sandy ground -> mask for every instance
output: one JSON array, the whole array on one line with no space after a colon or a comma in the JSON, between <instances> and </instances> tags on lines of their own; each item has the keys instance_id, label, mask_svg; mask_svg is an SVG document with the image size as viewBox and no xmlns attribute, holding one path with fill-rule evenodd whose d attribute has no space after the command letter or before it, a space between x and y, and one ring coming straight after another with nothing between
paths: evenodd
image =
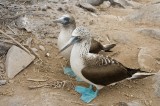
<instances>
[{"instance_id":1,"label":"sandy ground","mask_svg":"<svg viewBox=\"0 0 160 106\"><path fill-rule=\"evenodd\" d=\"M83 85L88 86L88 84L81 82L76 82L75 79L63 74L63 68L66 64L65 59L58 54L58 50L56 46L56 39L54 39L54 43L47 43L45 38L40 40L30 33L25 32L26 35L33 38L32 47L38 48L39 45L43 45L46 49L46 51L39 50L38 53L42 61L35 61L13 79L8 81L10 82L5 85L0 87L0 105L3 106L63 106L67 105L70 106L89 105L84 103L80 99L80 95L74 91L70 85L66 88L59 88L55 89L52 85L58 80L63 81L69 81L71 85L75 86L78 85ZM77 7L75 10L70 9L71 13L75 18L78 26L83 25L89 28L92 33L93 33L95 38L103 43L103 44L108 43L106 34L111 38L111 42L118 43L111 53L105 53L105 55L109 55L121 62L125 65L129 67L135 68L139 68L139 66L137 58L139 50L138 46L139 47L144 46L150 47L148 46L160 45L159 41L146 36L142 36L134 32L134 28L141 27L148 27L147 25L138 25L124 20L120 21L123 17L127 15L133 11L132 9L122 9L110 7L111 8L105 8L102 6L96 8L102 11L98 11L98 17L92 15L91 13ZM116 106L118 102L134 103L134 106L159 106L160 100L159 98L155 96L153 86L154 81L152 77L149 77L141 80L131 81L124 81L112 86L108 86L101 90L98 96L90 105L99 106ZM112 35L114 35L117 33L121 33L122 30L125 33L130 35L130 39L125 38L124 42L120 42L112 39ZM53 28L55 37L59 32L60 25L55 25L51 28ZM40 82L29 81L26 79L42 79L46 81ZM58 17L66 13L61 11L58 15L54 14L55 16L54 18ZM146 3L150 0L140 0L141 3ZM41 85L44 85L47 84L51 86L37 87ZM48 57L44 56L47 52L51 55ZM33 89L29 89L29 87L34 87L34 86L38 88ZM44 12L50 12L50 9ZM135 45L134 40L137 41ZM155 26L148 26L153 27Z\"/></svg>"}]
</instances>

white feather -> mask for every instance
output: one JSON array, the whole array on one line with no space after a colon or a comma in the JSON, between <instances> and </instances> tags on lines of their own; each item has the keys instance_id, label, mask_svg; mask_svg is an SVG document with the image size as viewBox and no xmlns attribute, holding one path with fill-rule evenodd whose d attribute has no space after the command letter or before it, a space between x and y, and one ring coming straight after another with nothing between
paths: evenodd
<instances>
[{"instance_id":1,"label":"white feather","mask_svg":"<svg viewBox=\"0 0 160 106\"><path fill-rule=\"evenodd\" d=\"M140 72L133 74L132 77L126 79L136 79L142 77L154 75L157 73L148 73L142 72L144 73L141 72Z\"/></svg>"}]
</instances>

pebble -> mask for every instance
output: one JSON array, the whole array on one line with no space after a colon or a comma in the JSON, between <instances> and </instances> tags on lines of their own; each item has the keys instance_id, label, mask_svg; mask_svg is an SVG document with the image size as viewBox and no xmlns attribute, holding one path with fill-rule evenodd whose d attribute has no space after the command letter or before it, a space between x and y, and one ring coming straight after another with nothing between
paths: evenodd
<instances>
[{"instance_id":1,"label":"pebble","mask_svg":"<svg viewBox=\"0 0 160 106\"><path fill-rule=\"evenodd\" d=\"M39 49L43 51L45 51L45 50L44 46L40 45L39 44Z\"/></svg>"},{"instance_id":2,"label":"pebble","mask_svg":"<svg viewBox=\"0 0 160 106\"><path fill-rule=\"evenodd\" d=\"M49 57L51 55L48 53L46 53L46 57Z\"/></svg>"},{"instance_id":3,"label":"pebble","mask_svg":"<svg viewBox=\"0 0 160 106\"><path fill-rule=\"evenodd\" d=\"M7 81L5 80L0 80L0 86L3 85L5 85Z\"/></svg>"},{"instance_id":4,"label":"pebble","mask_svg":"<svg viewBox=\"0 0 160 106\"><path fill-rule=\"evenodd\" d=\"M38 50L37 48L36 48L31 48L31 49L34 53L39 51Z\"/></svg>"}]
</instances>

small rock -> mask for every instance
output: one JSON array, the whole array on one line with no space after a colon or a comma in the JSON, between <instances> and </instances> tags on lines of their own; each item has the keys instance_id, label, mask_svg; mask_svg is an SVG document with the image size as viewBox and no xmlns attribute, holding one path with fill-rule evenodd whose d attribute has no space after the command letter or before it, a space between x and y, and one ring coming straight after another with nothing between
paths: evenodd
<instances>
[{"instance_id":1,"label":"small rock","mask_svg":"<svg viewBox=\"0 0 160 106\"><path fill-rule=\"evenodd\" d=\"M26 26L30 24L28 17L26 16L22 17L24 16L19 17L16 21L15 21L18 28L21 29L25 28ZM29 32L31 32L31 30L25 29Z\"/></svg>"},{"instance_id":2,"label":"small rock","mask_svg":"<svg viewBox=\"0 0 160 106\"><path fill-rule=\"evenodd\" d=\"M34 53L39 51L37 50L39 49L34 48L31 48L31 49Z\"/></svg>"},{"instance_id":3,"label":"small rock","mask_svg":"<svg viewBox=\"0 0 160 106\"><path fill-rule=\"evenodd\" d=\"M98 15L94 13L91 13L92 16L97 17L98 17Z\"/></svg>"},{"instance_id":4,"label":"small rock","mask_svg":"<svg viewBox=\"0 0 160 106\"><path fill-rule=\"evenodd\" d=\"M0 86L3 85L5 85L7 81L5 80L0 80Z\"/></svg>"},{"instance_id":5,"label":"small rock","mask_svg":"<svg viewBox=\"0 0 160 106\"><path fill-rule=\"evenodd\" d=\"M9 83L12 83L10 84L14 83L14 80L9 80Z\"/></svg>"},{"instance_id":6,"label":"small rock","mask_svg":"<svg viewBox=\"0 0 160 106\"><path fill-rule=\"evenodd\" d=\"M44 46L40 45L39 44L39 49L43 51L45 51L45 50Z\"/></svg>"},{"instance_id":7,"label":"small rock","mask_svg":"<svg viewBox=\"0 0 160 106\"><path fill-rule=\"evenodd\" d=\"M46 53L46 57L49 57L51 55L48 53Z\"/></svg>"},{"instance_id":8,"label":"small rock","mask_svg":"<svg viewBox=\"0 0 160 106\"><path fill-rule=\"evenodd\" d=\"M78 3L77 6L85 9L92 12L96 12L96 8L91 5L92 4L84 3Z\"/></svg>"},{"instance_id":9,"label":"small rock","mask_svg":"<svg viewBox=\"0 0 160 106\"><path fill-rule=\"evenodd\" d=\"M16 46L12 46L9 50L7 54L5 64L7 76L10 78L14 78L14 76L18 74L18 73L29 65L35 58L35 57L34 55L30 55L20 48Z\"/></svg>"}]
</instances>

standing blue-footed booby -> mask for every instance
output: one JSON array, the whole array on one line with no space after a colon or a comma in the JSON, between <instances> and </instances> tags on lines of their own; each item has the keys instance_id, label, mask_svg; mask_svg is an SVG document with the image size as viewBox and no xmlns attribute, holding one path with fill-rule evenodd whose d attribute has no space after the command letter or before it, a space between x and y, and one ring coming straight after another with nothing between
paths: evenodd
<instances>
[{"instance_id":1,"label":"standing blue-footed booby","mask_svg":"<svg viewBox=\"0 0 160 106\"><path fill-rule=\"evenodd\" d=\"M64 46L68 41L70 38L73 31L76 27L76 23L74 17L69 15L63 15L61 18L54 20L54 22L59 23L63 24L62 25L62 28L59 35L58 40L58 48L60 51L63 46L64 48ZM99 42L93 39L92 38L91 45L90 50L89 48L90 53L97 53L101 51L102 50L106 52L113 48L116 44L111 44L103 45ZM61 51L61 55L65 58L69 60L70 59L71 49L72 51L72 46L71 46L65 50L62 53ZM72 70L68 67L66 68L64 68L64 72L67 73L71 73L70 75L74 74L72 72Z\"/></svg>"},{"instance_id":2,"label":"standing blue-footed booby","mask_svg":"<svg viewBox=\"0 0 160 106\"><path fill-rule=\"evenodd\" d=\"M61 50L60 52L61 52L72 45L73 45L73 47L71 53L70 61L71 67L76 75L82 79L84 81L96 87L97 90L95 92L92 90L92 86L88 87L90 88L86 88L79 86L78 85L75 89L76 91L82 94L81 99L85 102L89 103L91 101L97 96L98 90L102 89L105 86L122 80L127 79L137 79L144 78L148 76L154 75L156 73L150 73L143 71L142 71L139 69L134 69L128 68L123 65L117 61L111 58L112 57L105 56L98 54L89 53L89 51L91 44L91 35L89 31L84 27L77 27L72 33L72 35L70 39L66 44Z\"/></svg>"}]
</instances>

